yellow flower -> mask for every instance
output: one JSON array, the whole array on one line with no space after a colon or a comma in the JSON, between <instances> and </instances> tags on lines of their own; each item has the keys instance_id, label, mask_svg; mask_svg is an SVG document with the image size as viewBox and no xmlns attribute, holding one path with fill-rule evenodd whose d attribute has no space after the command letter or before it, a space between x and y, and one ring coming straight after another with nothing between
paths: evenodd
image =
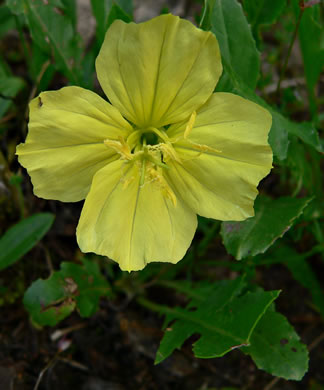
<instances>
[{"instance_id":1,"label":"yellow flower","mask_svg":"<svg viewBox=\"0 0 324 390\"><path fill-rule=\"evenodd\" d=\"M25 144L18 145L17 152L20 163L29 171L36 196L70 202L85 200L77 231L78 244L83 252L93 252L107 256L118 262L122 270L141 270L148 262L159 261L176 263L183 257L191 242L197 225L197 215L222 220L243 220L254 215L253 206L259 181L271 171L272 153L267 141L271 120L270 114L259 106L234 94L213 92L222 70L218 44L214 35L194 27L190 22L171 15L162 15L144 23L138 24L115 21L107 33L96 63L98 79L111 104L92 92L78 87L65 87L58 91L43 92L30 103L29 133Z\"/></svg>"}]
</instances>

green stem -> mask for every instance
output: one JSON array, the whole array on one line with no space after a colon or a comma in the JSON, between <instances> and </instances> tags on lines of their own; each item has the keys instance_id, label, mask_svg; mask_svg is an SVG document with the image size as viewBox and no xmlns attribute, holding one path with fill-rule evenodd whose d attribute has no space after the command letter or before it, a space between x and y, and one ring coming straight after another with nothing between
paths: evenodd
<instances>
[{"instance_id":1,"label":"green stem","mask_svg":"<svg viewBox=\"0 0 324 390\"><path fill-rule=\"evenodd\" d=\"M205 0L204 3L203 13L199 24L199 28L202 28L203 23L206 16L207 10L207 0Z\"/></svg>"},{"instance_id":2,"label":"green stem","mask_svg":"<svg viewBox=\"0 0 324 390\"><path fill-rule=\"evenodd\" d=\"M180 284L176 281L162 280L158 281L157 280L155 284L156 285L168 288L175 289L175 290L185 294L189 297L200 300L204 300L204 297L199 294L198 294L192 289L192 285L191 287L187 287L182 284Z\"/></svg>"},{"instance_id":3,"label":"green stem","mask_svg":"<svg viewBox=\"0 0 324 390\"><path fill-rule=\"evenodd\" d=\"M289 46L287 55L281 72L280 75L276 91L276 95L279 96L280 89L283 78L287 67L288 61L290 57L293 45L297 36L298 31L302 16L303 16L304 10L304 1L302 0L300 3L300 11L298 17L298 18L294 32Z\"/></svg>"},{"instance_id":4,"label":"green stem","mask_svg":"<svg viewBox=\"0 0 324 390\"><path fill-rule=\"evenodd\" d=\"M174 314L175 311L167 306L158 304L151 301L143 297L138 297L136 300L136 302L140 304L140 305L149 309L156 312L164 314Z\"/></svg>"}]
</instances>

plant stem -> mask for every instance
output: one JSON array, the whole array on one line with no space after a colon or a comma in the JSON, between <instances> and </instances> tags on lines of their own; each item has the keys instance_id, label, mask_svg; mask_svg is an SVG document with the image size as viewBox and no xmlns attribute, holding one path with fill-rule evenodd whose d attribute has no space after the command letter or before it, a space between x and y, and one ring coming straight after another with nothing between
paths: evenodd
<instances>
[{"instance_id":1,"label":"plant stem","mask_svg":"<svg viewBox=\"0 0 324 390\"><path fill-rule=\"evenodd\" d=\"M199 24L199 28L202 28L203 23L206 16L207 10L207 1L205 0L204 2L203 13Z\"/></svg>"},{"instance_id":2,"label":"plant stem","mask_svg":"<svg viewBox=\"0 0 324 390\"><path fill-rule=\"evenodd\" d=\"M303 14L305 9L304 2L305 1L301 0L299 6L300 10L295 28L288 50L288 52L282 69L280 75L276 91L276 95L279 96L280 89L283 78L287 67L288 61L290 57L293 45L297 36L298 31Z\"/></svg>"},{"instance_id":3,"label":"plant stem","mask_svg":"<svg viewBox=\"0 0 324 390\"><path fill-rule=\"evenodd\" d=\"M140 304L140 305L149 309L152 311L153 311L164 314L173 314L174 312L174 310L165 305L161 305L151 301L143 297L138 297L136 300L136 302Z\"/></svg>"}]
</instances>

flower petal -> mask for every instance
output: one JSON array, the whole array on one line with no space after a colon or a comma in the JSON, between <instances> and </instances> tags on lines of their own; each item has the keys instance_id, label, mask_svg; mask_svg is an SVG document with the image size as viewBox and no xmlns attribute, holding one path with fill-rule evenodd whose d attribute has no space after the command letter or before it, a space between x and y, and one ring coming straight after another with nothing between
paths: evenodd
<instances>
[{"instance_id":1,"label":"flower petal","mask_svg":"<svg viewBox=\"0 0 324 390\"><path fill-rule=\"evenodd\" d=\"M153 126L158 127L183 120L199 107L207 101L213 91L222 71L219 48L216 38L211 32L202 31L189 22L172 15L161 15L149 21L139 24L130 23L126 24L119 20L115 21L107 32L104 42L96 62L97 75L103 89L113 105L117 107L124 116L139 127Z\"/></svg>"},{"instance_id":2,"label":"flower petal","mask_svg":"<svg viewBox=\"0 0 324 390\"><path fill-rule=\"evenodd\" d=\"M176 263L183 257L191 242L197 225L196 215L180 200L175 207L171 200L164 197L159 187L152 181L140 186L140 174L138 166L134 163L128 164L119 160L111 163L96 173L91 188L84 205L77 230L77 237L80 248L84 252L94 252L98 254L108 256L119 263L122 270L141 270L148 262L159 261Z\"/></svg>"},{"instance_id":3,"label":"flower petal","mask_svg":"<svg viewBox=\"0 0 324 390\"><path fill-rule=\"evenodd\" d=\"M166 178L177 190L178 195L198 214L207 217L223 220L242 220L254 215L253 204L258 192L256 188L260 180L268 174L272 166L272 152L267 140L271 124L271 116L267 111L258 105L233 94L225 93L215 93L207 103L198 111L196 121L187 141L179 141L174 146L179 156L183 160L182 164L174 162L171 169L166 172ZM170 137L176 138L184 134L186 123L171 126L167 132ZM211 149L201 147L198 151L194 144L206 145Z\"/></svg>"},{"instance_id":4,"label":"flower petal","mask_svg":"<svg viewBox=\"0 0 324 390\"><path fill-rule=\"evenodd\" d=\"M107 163L119 157L113 150L104 145L103 141L107 138L113 139L129 133L132 128L128 122L123 119L118 110L93 92L77 87L65 87L58 91L44 92L30 102L29 133L25 143L18 146L17 151L20 163L29 171L34 187L34 192L37 196L47 199L56 199L69 202L84 199L89 190L93 175Z\"/></svg>"}]
</instances>

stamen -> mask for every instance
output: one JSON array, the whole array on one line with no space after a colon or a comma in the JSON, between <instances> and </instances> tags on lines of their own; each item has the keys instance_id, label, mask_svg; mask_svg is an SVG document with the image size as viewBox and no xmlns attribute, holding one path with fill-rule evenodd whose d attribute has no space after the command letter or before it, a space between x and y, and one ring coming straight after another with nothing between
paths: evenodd
<instances>
[{"instance_id":1,"label":"stamen","mask_svg":"<svg viewBox=\"0 0 324 390\"><path fill-rule=\"evenodd\" d=\"M175 150L171 144L160 144L159 146L161 151L163 152L163 158L166 162L169 159L175 160L177 162L181 164L181 160Z\"/></svg>"},{"instance_id":2,"label":"stamen","mask_svg":"<svg viewBox=\"0 0 324 390\"><path fill-rule=\"evenodd\" d=\"M123 137L120 136L118 137L119 141L113 140L108 139L104 140L104 144L108 147L110 147L120 154L122 159L131 160L132 160L133 156L129 147L129 145L128 145Z\"/></svg>"},{"instance_id":3,"label":"stamen","mask_svg":"<svg viewBox=\"0 0 324 390\"><path fill-rule=\"evenodd\" d=\"M162 170L151 167L147 169L148 176L152 182L155 182L158 187L162 192L163 196L171 201L174 206L176 206L177 202L176 196L175 195L173 191L163 176Z\"/></svg>"},{"instance_id":4,"label":"stamen","mask_svg":"<svg viewBox=\"0 0 324 390\"><path fill-rule=\"evenodd\" d=\"M191 146L196 149L201 151L202 152L206 152L221 153L223 152L219 150L214 148L207 145L200 144L188 139L188 137L190 134L194 126L196 120L197 114L195 110L191 115L187 124L183 137L186 142L190 143ZM199 157L200 153L198 156Z\"/></svg>"},{"instance_id":5,"label":"stamen","mask_svg":"<svg viewBox=\"0 0 324 390\"><path fill-rule=\"evenodd\" d=\"M207 145L199 144L192 141L187 140L191 145L192 147L203 152L211 152L219 154L217 153L222 153L222 151L214 148Z\"/></svg>"},{"instance_id":6,"label":"stamen","mask_svg":"<svg viewBox=\"0 0 324 390\"><path fill-rule=\"evenodd\" d=\"M188 137L192 130L195 122L196 120L197 114L195 110L191 115L186 127L184 134L184 138L186 139Z\"/></svg>"},{"instance_id":7,"label":"stamen","mask_svg":"<svg viewBox=\"0 0 324 390\"><path fill-rule=\"evenodd\" d=\"M159 158L154 157L153 153L151 152L149 146L144 146L143 150L144 152L144 158L145 158L149 161L153 163L153 164L158 166L162 168L169 169L169 167L164 163L158 159Z\"/></svg>"}]
</instances>

